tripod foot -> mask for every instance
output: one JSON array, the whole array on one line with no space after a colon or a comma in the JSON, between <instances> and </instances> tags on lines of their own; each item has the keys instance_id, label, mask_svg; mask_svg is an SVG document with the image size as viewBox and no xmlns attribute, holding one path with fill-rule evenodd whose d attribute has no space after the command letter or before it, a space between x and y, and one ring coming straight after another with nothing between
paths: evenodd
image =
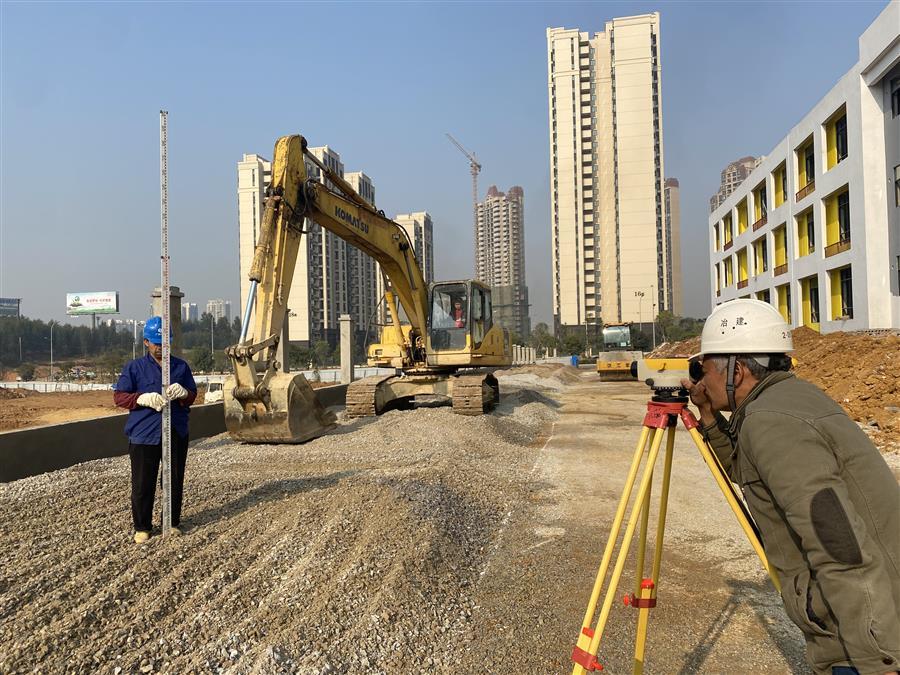
<instances>
[{"instance_id":1,"label":"tripod foot","mask_svg":"<svg viewBox=\"0 0 900 675\"><path fill-rule=\"evenodd\" d=\"M655 608L658 600L654 597L638 597L633 593L623 596L623 602L626 606L630 606L638 609L645 608ZM655 585L651 579L642 579L641 587L642 591L645 590L653 591Z\"/></svg>"}]
</instances>

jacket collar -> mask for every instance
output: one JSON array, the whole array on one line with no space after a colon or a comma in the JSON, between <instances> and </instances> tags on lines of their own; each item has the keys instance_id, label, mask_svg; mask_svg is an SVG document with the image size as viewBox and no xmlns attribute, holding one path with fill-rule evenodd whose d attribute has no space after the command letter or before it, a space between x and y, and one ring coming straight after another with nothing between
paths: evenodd
<instances>
[{"instance_id":1,"label":"jacket collar","mask_svg":"<svg viewBox=\"0 0 900 675\"><path fill-rule=\"evenodd\" d=\"M791 372L785 371L778 371L769 374L757 383L730 418L729 430L735 439L745 416L747 406L753 401L759 397L762 392L777 383L796 376Z\"/></svg>"}]
</instances>

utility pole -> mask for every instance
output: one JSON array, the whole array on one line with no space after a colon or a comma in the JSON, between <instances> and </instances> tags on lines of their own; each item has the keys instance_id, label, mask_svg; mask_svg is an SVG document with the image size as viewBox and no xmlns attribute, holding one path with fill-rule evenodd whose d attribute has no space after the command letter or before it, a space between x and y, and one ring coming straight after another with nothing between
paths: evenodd
<instances>
[{"instance_id":1,"label":"utility pole","mask_svg":"<svg viewBox=\"0 0 900 675\"><path fill-rule=\"evenodd\" d=\"M160 110L160 185L161 207L161 250L162 352L162 395L165 396L171 381L170 364L171 347L169 338L171 299L169 272L168 237L168 194L167 171L167 111ZM162 533L165 538L172 526L171 447L171 403L167 400L162 411L162 428L161 432L162 456Z\"/></svg>"},{"instance_id":2,"label":"utility pole","mask_svg":"<svg viewBox=\"0 0 900 675\"><path fill-rule=\"evenodd\" d=\"M472 205L473 211L474 241L476 249L476 261L480 245L478 234L478 221L477 214L478 192L477 181L478 183L478 174L481 170L482 166L477 160L474 153L467 151L450 133L445 133L448 138L462 153L469 161L472 180Z\"/></svg>"},{"instance_id":3,"label":"utility pole","mask_svg":"<svg viewBox=\"0 0 900 675\"><path fill-rule=\"evenodd\" d=\"M50 328L50 374L49 378L52 383L53 377L53 328L54 324L52 320L49 322Z\"/></svg>"},{"instance_id":4,"label":"utility pole","mask_svg":"<svg viewBox=\"0 0 900 675\"><path fill-rule=\"evenodd\" d=\"M657 349L656 348L656 304L655 287L652 283L651 286L652 315L651 317L652 323L652 338L653 350Z\"/></svg>"}]
</instances>

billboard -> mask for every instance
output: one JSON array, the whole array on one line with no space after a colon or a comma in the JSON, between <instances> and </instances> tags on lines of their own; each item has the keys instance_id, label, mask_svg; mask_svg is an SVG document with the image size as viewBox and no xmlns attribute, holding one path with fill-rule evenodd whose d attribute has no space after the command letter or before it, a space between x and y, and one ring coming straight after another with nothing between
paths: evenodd
<instances>
[{"instance_id":1,"label":"billboard","mask_svg":"<svg viewBox=\"0 0 900 675\"><path fill-rule=\"evenodd\" d=\"M114 314L119 313L119 297L118 292L114 291L108 292L98 292L68 293L66 296L66 311L68 315Z\"/></svg>"},{"instance_id":2,"label":"billboard","mask_svg":"<svg viewBox=\"0 0 900 675\"><path fill-rule=\"evenodd\" d=\"M4 298L0 297L0 317L10 317L19 318L20 314L20 308L21 298Z\"/></svg>"}]
</instances>

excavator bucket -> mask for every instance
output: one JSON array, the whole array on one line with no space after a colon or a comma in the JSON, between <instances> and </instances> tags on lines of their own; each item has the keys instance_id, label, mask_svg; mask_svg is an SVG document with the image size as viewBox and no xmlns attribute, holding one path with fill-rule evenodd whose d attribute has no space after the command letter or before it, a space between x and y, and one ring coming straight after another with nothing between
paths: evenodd
<instances>
[{"instance_id":1,"label":"excavator bucket","mask_svg":"<svg viewBox=\"0 0 900 675\"><path fill-rule=\"evenodd\" d=\"M320 436L336 425L336 416L320 403L314 391L302 374L279 373L269 381L267 401L251 394L246 396L236 390L235 377L228 377L225 386L225 420L227 430L235 440L251 443L301 443Z\"/></svg>"},{"instance_id":2,"label":"excavator bucket","mask_svg":"<svg viewBox=\"0 0 900 675\"><path fill-rule=\"evenodd\" d=\"M597 370L600 381L623 381L634 380L635 378L631 371L631 365L633 361L643 359L643 354L639 351L617 351L613 352L602 352L597 359Z\"/></svg>"}]
</instances>

